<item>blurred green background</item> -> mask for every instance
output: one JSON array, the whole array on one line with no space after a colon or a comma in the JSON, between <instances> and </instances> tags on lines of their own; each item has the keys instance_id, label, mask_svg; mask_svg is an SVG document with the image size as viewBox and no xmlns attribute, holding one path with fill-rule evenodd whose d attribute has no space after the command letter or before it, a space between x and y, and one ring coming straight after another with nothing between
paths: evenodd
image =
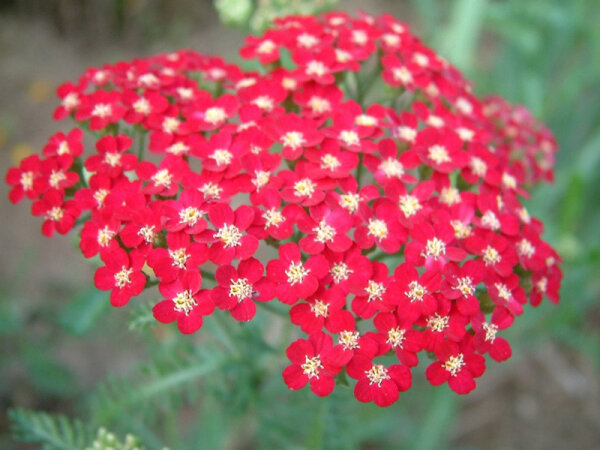
<instances>
[{"instance_id":1,"label":"blurred green background","mask_svg":"<svg viewBox=\"0 0 600 450\"><path fill-rule=\"evenodd\" d=\"M600 2L596 0L412 0L340 0L337 7L346 11L388 12L411 25L424 41L464 71L473 81L478 95L500 94L512 102L524 104L553 130L561 147L557 160L555 184L537 187L526 207L546 223L546 237L561 253L565 275L560 306L529 307L509 332L515 355L506 364L490 364L475 393L459 398L444 387L431 388L417 372L413 388L392 407L384 410L354 401L351 392L339 387L329 399L319 399L306 391L290 393L279 376L283 367L280 319L262 311L252 324L238 325L218 314L194 338L179 337L174 327L156 326L149 313L150 297L120 312L110 308L105 295L91 289L93 269L82 263L73 237L44 239L25 205L10 207L5 186L1 187L0 300L0 448L40 448L40 444L19 444L10 438L10 427L22 439L46 443L47 448L81 449L90 444L101 426L116 434L123 449L126 434L132 433L149 449L245 448L420 448L600 448L600 432L600 94ZM76 78L86 67L184 46L234 59L246 31L260 29L274 15L292 7L301 12L329 6L333 1L218 0L216 7L208 0L5 0L0 3L0 159L3 171L32 151L38 151L56 128L50 117L54 107L53 88L63 81ZM217 9L222 19L234 28L220 24Z\"/></svg>"}]
</instances>

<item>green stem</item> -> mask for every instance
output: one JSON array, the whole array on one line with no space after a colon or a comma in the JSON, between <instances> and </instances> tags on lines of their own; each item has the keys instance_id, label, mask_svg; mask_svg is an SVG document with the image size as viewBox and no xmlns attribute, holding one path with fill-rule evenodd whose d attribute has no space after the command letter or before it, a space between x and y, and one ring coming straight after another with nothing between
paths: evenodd
<instances>
[{"instance_id":1,"label":"green stem","mask_svg":"<svg viewBox=\"0 0 600 450\"><path fill-rule=\"evenodd\" d=\"M138 133L138 149L137 154L138 160L141 160L144 154L145 146L145 138L146 136L143 130L139 130Z\"/></svg>"},{"instance_id":2,"label":"green stem","mask_svg":"<svg viewBox=\"0 0 600 450\"><path fill-rule=\"evenodd\" d=\"M363 161L363 157L362 153L360 154L359 155L359 160L356 173L356 177L358 188L359 190L361 187L361 180L362 174L364 170Z\"/></svg>"}]
</instances>

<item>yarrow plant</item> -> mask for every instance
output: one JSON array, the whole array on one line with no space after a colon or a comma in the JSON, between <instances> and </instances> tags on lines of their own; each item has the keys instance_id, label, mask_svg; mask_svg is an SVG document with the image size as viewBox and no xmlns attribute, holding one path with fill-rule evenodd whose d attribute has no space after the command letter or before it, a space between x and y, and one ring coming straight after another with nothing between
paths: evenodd
<instances>
[{"instance_id":1,"label":"yarrow plant","mask_svg":"<svg viewBox=\"0 0 600 450\"><path fill-rule=\"evenodd\" d=\"M551 132L525 109L497 97L479 99L459 71L412 35L408 26L387 15L353 17L337 12L317 16L281 17L262 36L248 37L240 52L243 58L257 60L254 71L188 50L89 69L74 83L62 84L57 92L61 102L53 118L75 120L75 129L51 136L41 155L31 155L7 173L11 202L32 201L32 215L43 217L42 234L65 234L79 227L79 245L84 257L102 261L94 276L96 288L110 292L110 303L119 308L147 289L157 289L162 298L152 310L159 323L176 322L181 333L196 333L216 308L230 312L233 321L252 321L260 304L276 301L289 306L289 319L305 336L289 343L283 377L290 390L308 386L318 396L328 396L338 384L354 383L355 398L387 407L411 386L411 373L425 353L432 357L425 374L432 385L447 383L458 394L470 393L485 370L486 355L498 362L511 357L511 347L502 334L524 310L524 304L539 305L543 297L556 304L562 276L556 251L540 238L544 225L528 213L519 200L528 196L527 188L541 181L552 181L556 144ZM84 131L95 143L84 151Z\"/></svg>"}]
</instances>

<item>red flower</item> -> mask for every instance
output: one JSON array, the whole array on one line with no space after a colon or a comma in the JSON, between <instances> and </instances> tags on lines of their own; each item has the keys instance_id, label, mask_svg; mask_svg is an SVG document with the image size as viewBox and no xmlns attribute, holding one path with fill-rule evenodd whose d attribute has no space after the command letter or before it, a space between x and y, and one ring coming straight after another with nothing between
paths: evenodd
<instances>
[{"instance_id":1,"label":"red flower","mask_svg":"<svg viewBox=\"0 0 600 450\"><path fill-rule=\"evenodd\" d=\"M310 216L304 214L300 216L297 223L299 230L306 234L301 238L299 243L302 250L309 254L320 254L326 247L335 252L343 252L349 249L352 245L352 241L346 234L351 227L351 221L349 216L343 209L331 210L324 204L310 208Z\"/></svg>"},{"instance_id":2,"label":"red flower","mask_svg":"<svg viewBox=\"0 0 600 450\"><path fill-rule=\"evenodd\" d=\"M334 85L321 85L317 83L306 83L301 91L294 91L293 98L295 103L302 107L302 116L318 118L328 117L339 105L343 97L343 91Z\"/></svg>"},{"instance_id":3,"label":"red flower","mask_svg":"<svg viewBox=\"0 0 600 450\"><path fill-rule=\"evenodd\" d=\"M129 107L123 119L128 123L133 124L143 123L151 114L160 114L168 108L169 104L168 100L162 95L155 91L148 90L143 95L139 95L134 91L127 91L123 93L122 98L123 103Z\"/></svg>"},{"instance_id":4,"label":"red flower","mask_svg":"<svg viewBox=\"0 0 600 450\"><path fill-rule=\"evenodd\" d=\"M258 58L261 64L266 65L278 61L280 56L279 49L279 43L282 39L284 35L278 30L267 30L264 35L260 37L248 36L246 37L244 45L240 51L241 58L249 59Z\"/></svg>"},{"instance_id":5,"label":"red flower","mask_svg":"<svg viewBox=\"0 0 600 450\"><path fill-rule=\"evenodd\" d=\"M318 255L308 258L306 262L302 262L300 250L296 243L288 243L279 247L279 259L274 259L268 262L267 267L267 275L269 279L277 285L276 290L276 296L282 303L292 304L301 298L306 298L315 293L319 286L319 281L327 275L329 268L329 264L324 256Z\"/></svg>"},{"instance_id":6,"label":"red flower","mask_svg":"<svg viewBox=\"0 0 600 450\"><path fill-rule=\"evenodd\" d=\"M113 185L118 183L119 179L114 180L107 176L102 174L94 174L89 180L89 188L78 189L75 193L75 200L78 207L82 210L99 210L104 207L106 198L109 194Z\"/></svg>"},{"instance_id":7,"label":"red flower","mask_svg":"<svg viewBox=\"0 0 600 450\"><path fill-rule=\"evenodd\" d=\"M122 249L117 245L109 247L106 252L101 252L101 259L106 265L97 269L94 277L95 285L99 290L111 290L110 298L111 304L116 307L123 306L129 302L130 298L138 295L144 290L146 282L146 277L141 271L145 261L143 255L134 251L129 254Z\"/></svg>"},{"instance_id":8,"label":"red flower","mask_svg":"<svg viewBox=\"0 0 600 450\"><path fill-rule=\"evenodd\" d=\"M336 179L347 178L352 170L357 166L359 159L357 155L353 153L341 151L338 144L335 140L325 139L320 148L310 148L305 150L304 157L312 164L309 164L310 170L314 179L319 179L328 177Z\"/></svg>"},{"instance_id":9,"label":"red flower","mask_svg":"<svg viewBox=\"0 0 600 450\"><path fill-rule=\"evenodd\" d=\"M57 156L70 156L75 158L81 155L83 151L82 139L83 133L80 129L74 128L66 136L63 132L59 132L50 137L47 144L43 149L43 154L48 157Z\"/></svg>"},{"instance_id":10,"label":"red flower","mask_svg":"<svg viewBox=\"0 0 600 450\"><path fill-rule=\"evenodd\" d=\"M417 154L411 150L404 151L398 157L398 149L395 143L392 139L387 138L380 141L378 146L380 158L374 155L365 155L364 160L364 165L374 174L376 182L383 186L392 180L398 180L407 183L414 183L418 180L406 171L414 168L419 165L419 160Z\"/></svg>"},{"instance_id":11,"label":"red flower","mask_svg":"<svg viewBox=\"0 0 600 450\"><path fill-rule=\"evenodd\" d=\"M269 189L264 191L262 198L265 209L255 208L255 220L251 227L248 228L248 232L260 239L266 239L268 236L280 241L286 239L292 236L294 232L294 225L298 217L304 213L303 209L297 205L293 204L289 204L280 209L282 200L279 194L275 190Z\"/></svg>"},{"instance_id":12,"label":"red flower","mask_svg":"<svg viewBox=\"0 0 600 450\"><path fill-rule=\"evenodd\" d=\"M462 315L455 309L451 308L449 304L442 301L438 301L438 310L432 314L428 315L417 323L423 324L427 327L423 333L423 348L429 351L435 351L441 344L447 340L456 342L460 342L464 339L466 332L466 327L469 321L467 317Z\"/></svg>"},{"instance_id":13,"label":"red flower","mask_svg":"<svg viewBox=\"0 0 600 450\"><path fill-rule=\"evenodd\" d=\"M145 246L151 249L155 239L159 234L162 229L162 218L159 210L161 207L160 202L154 202L147 208L140 208L133 214L133 218L120 232L120 236L125 246L132 248L136 247L141 248Z\"/></svg>"},{"instance_id":14,"label":"red flower","mask_svg":"<svg viewBox=\"0 0 600 450\"><path fill-rule=\"evenodd\" d=\"M40 184L35 181L41 174L41 163L38 155L31 155L21 161L19 167L13 167L8 170L5 179L6 183L12 187L9 196L10 201L15 204L21 202L25 196L31 199L37 198L41 193L36 187Z\"/></svg>"},{"instance_id":15,"label":"red flower","mask_svg":"<svg viewBox=\"0 0 600 450\"><path fill-rule=\"evenodd\" d=\"M397 217L401 224L407 228L412 228L415 224L420 222L426 218L430 212L430 207L426 201L434 191L435 187L434 183L430 181L424 181L419 183L408 193L404 184L399 182L390 182L385 185L386 197L398 205L399 211Z\"/></svg>"},{"instance_id":16,"label":"red flower","mask_svg":"<svg viewBox=\"0 0 600 450\"><path fill-rule=\"evenodd\" d=\"M468 154L461 149L463 141L453 132L449 130L445 130L441 131L434 128L426 128L418 133L415 145L415 148L423 163L442 173L450 173L455 169L465 167L468 162Z\"/></svg>"},{"instance_id":17,"label":"red flower","mask_svg":"<svg viewBox=\"0 0 600 450\"><path fill-rule=\"evenodd\" d=\"M514 315L519 315L523 313L523 306L527 300L525 292L523 288L519 284L520 279L518 275L512 274L506 278L502 278L495 274L492 274L486 282L486 285L490 296L497 305L505 307Z\"/></svg>"},{"instance_id":18,"label":"red flower","mask_svg":"<svg viewBox=\"0 0 600 450\"><path fill-rule=\"evenodd\" d=\"M192 242L189 234L182 232L172 232L167 234L167 248L158 248L152 249L148 255L148 264L153 269L156 276L164 283L171 282L182 275L185 271L195 270L208 259L208 250L205 244L197 242Z\"/></svg>"},{"instance_id":19,"label":"red flower","mask_svg":"<svg viewBox=\"0 0 600 450\"><path fill-rule=\"evenodd\" d=\"M306 299L306 303L296 303L290 310L290 316L291 322L299 326L305 333L309 334L322 330L324 326L328 331L334 333L342 330L336 327L345 320L339 316L347 315L351 318L352 316L350 312L344 309L346 302L346 294L338 288L332 287L328 289L321 288L314 294Z\"/></svg>"},{"instance_id":20,"label":"red flower","mask_svg":"<svg viewBox=\"0 0 600 450\"><path fill-rule=\"evenodd\" d=\"M493 274L494 272L501 276L507 276L513 273L513 268L518 262L518 258L514 249L510 246L510 242L506 239L497 234L490 231L491 232L479 232L466 239L465 243L465 247L470 253L481 256L485 266L487 274Z\"/></svg>"},{"instance_id":21,"label":"red flower","mask_svg":"<svg viewBox=\"0 0 600 450\"><path fill-rule=\"evenodd\" d=\"M440 274L436 271L426 271L420 276L415 267L408 263L404 263L396 267L394 274L394 283L391 288L393 292L400 294L399 299L400 303L398 307L407 318L412 318L416 319L419 315L428 315L433 313L437 308L437 303L436 298L432 295L439 287L441 279Z\"/></svg>"},{"instance_id":22,"label":"red flower","mask_svg":"<svg viewBox=\"0 0 600 450\"><path fill-rule=\"evenodd\" d=\"M372 262L372 275L363 288L352 301L352 309L356 315L364 319L371 318L377 311L387 312L391 311L395 305L394 302L394 291L391 285L393 280L388 275L388 268L385 264L378 262Z\"/></svg>"},{"instance_id":23,"label":"red flower","mask_svg":"<svg viewBox=\"0 0 600 450\"><path fill-rule=\"evenodd\" d=\"M483 263L478 260L469 260L461 267L454 263L447 264L444 268L444 277L440 289L442 294L447 298L455 301L459 312L464 315L471 316L480 311L479 302L475 294L476 290L476 286L482 282L484 277L484 270Z\"/></svg>"},{"instance_id":24,"label":"red flower","mask_svg":"<svg viewBox=\"0 0 600 450\"><path fill-rule=\"evenodd\" d=\"M427 270L441 270L445 265L447 260L454 261L462 261L467 255L463 249L451 246L451 244L454 240L454 230L447 222L437 222L433 226L427 222L421 222L412 228L410 234L413 240L407 244L405 249L406 261L416 266L425 266Z\"/></svg>"},{"instance_id":25,"label":"red flower","mask_svg":"<svg viewBox=\"0 0 600 450\"><path fill-rule=\"evenodd\" d=\"M75 120L80 121L89 120L90 129L94 131L103 129L109 124L118 122L124 115L127 109L120 104L121 97L119 93L115 91L109 92L102 90L98 90L84 97L80 97L81 105L75 110Z\"/></svg>"},{"instance_id":26,"label":"red flower","mask_svg":"<svg viewBox=\"0 0 600 450\"><path fill-rule=\"evenodd\" d=\"M65 155L61 157L50 157L41 162L41 176L36 179L36 190L43 192L49 189L57 189L55 190L63 191L75 185L79 180L79 175L74 172L69 172L68 169L71 168L73 161L73 157Z\"/></svg>"},{"instance_id":27,"label":"red flower","mask_svg":"<svg viewBox=\"0 0 600 450\"><path fill-rule=\"evenodd\" d=\"M166 216L165 228L170 232L179 231L184 231L195 236L205 230L207 226L207 221L203 218L206 214L206 206L203 195L197 190L186 189L182 191L177 202L176 200L165 202L163 214Z\"/></svg>"},{"instance_id":28,"label":"red flower","mask_svg":"<svg viewBox=\"0 0 600 450\"><path fill-rule=\"evenodd\" d=\"M256 306L254 300L265 302L273 299L275 292L274 284L264 277L264 267L256 258L250 258L239 262L237 270L231 265L219 266L215 273L216 279L219 285L212 290L212 298L218 308L229 311L234 319L241 321L248 321L252 319L256 312Z\"/></svg>"},{"instance_id":29,"label":"red flower","mask_svg":"<svg viewBox=\"0 0 600 450\"><path fill-rule=\"evenodd\" d=\"M45 193L41 199L32 204L31 210L33 216L44 216L44 221L42 225L42 233L48 237L52 236L55 230L60 234L65 234L73 228L76 218L81 214L73 200L64 201L64 196L60 191L54 190L50 190Z\"/></svg>"},{"instance_id":30,"label":"red flower","mask_svg":"<svg viewBox=\"0 0 600 450\"><path fill-rule=\"evenodd\" d=\"M332 392L335 386L334 378L348 361L351 354L344 352L340 345L334 346L330 336L322 332L318 332L310 335L308 339L299 339L295 341L287 348L286 353L292 364L286 367L282 374L285 382L290 390L302 389L308 382L312 391L319 396L327 396Z\"/></svg>"},{"instance_id":31,"label":"red flower","mask_svg":"<svg viewBox=\"0 0 600 450\"><path fill-rule=\"evenodd\" d=\"M448 382L449 387L455 392L459 394L465 394L473 390L476 386L474 378L481 376L485 370L485 360L483 356L474 353L471 340L466 340L460 345L453 342L445 342L435 352L438 360L429 365L426 370L426 376L432 385L438 385Z\"/></svg>"},{"instance_id":32,"label":"red flower","mask_svg":"<svg viewBox=\"0 0 600 450\"><path fill-rule=\"evenodd\" d=\"M148 161L144 161L139 163L136 168L136 173L140 180L149 182L144 187L142 191L146 194L160 195L166 197L175 195L180 189L179 183L181 179L185 177L189 169L188 165L178 156L167 155L161 162L159 167Z\"/></svg>"},{"instance_id":33,"label":"red flower","mask_svg":"<svg viewBox=\"0 0 600 450\"><path fill-rule=\"evenodd\" d=\"M203 321L203 316L211 314L214 310L214 304L212 300L210 290L201 290L201 278L200 273L196 270L192 270L187 272L180 278L169 284L161 283L158 288L165 299L154 306L153 311L154 316L160 323L169 323L177 321L178 329L185 334L191 334L201 328Z\"/></svg>"},{"instance_id":34,"label":"red flower","mask_svg":"<svg viewBox=\"0 0 600 450\"><path fill-rule=\"evenodd\" d=\"M131 153L127 153L133 142L129 136L123 134L116 136L107 135L97 141L96 146L98 153L87 158L85 164L86 169L90 171L105 174L112 178L116 178L124 172L135 168L137 161L137 156Z\"/></svg>"},{"instance_id":35,"label":"red flower","mask_svg":"<svg viewBox=\"0 0 600 450\"><path fill-rule=\"evenodd\" d=\"M203 232L200 238L202 242L212 243L209 249L209 259L216 264L229 264L235 258L242 260L250 258L257 249L259 244L258 240L255 236L248 234L243 234L250 226L254 219L254 211L251 207L244 205L240 206L235 212L226 204L215 204L210 207L208 213L211 222L216 230L207 230Z\"/></svg>"},{"instance_id":36,"label":"red flower","mask_svg":"<svg viewBox=\"0 0 600 450\"><path fill-rule=\"evenodd\" d=\"M339 287L346 293L351 293L360 294L367 285L367 283L372 274L372 265L369 259L361 254L361 249L355 245L347 251L343 253L339 253L326 249L323 254L329 262L330 269L328 277L324 281L324 283Z\"/></svg>"},{"instance_id":37,"label":"red flower","mask_svg":"<svg viewBox=\"0 0 600 450\"><path fill-rule=\"evenodd\" d=\"M121 224L119 220L114 217L110 214L103 214L95 220L90 220L85 223L81 232L81 238L79 246L83 255L87 258L95 256L98 252L108 248L111 243L115 243L114 237L119 233Z\"/></svg>"},{"instance_id":38,"label":"red flower","mask_svg":"<svg viewBox=\"0 0 600 450\"><path fill-rule=\"evenodd\" d=\"M412 329L413 323L409 320L400 319L400 314L386 313L381 313L374 317L373 323L379 332L381 337L381 351L387 353L390 349L394 351L399 361L403 364L409 367L415 367L418 363L417 353L422 350L422 332Z\"/></svg>"},{"instance_id":39,"label":"red flower","mask_svg":"<svg viewBox=\"0 0 600 450\"><path fill-rule=\"evenodd\" d=\"M361 355L357 355L353 360L353 370L362 374L360 376L356 376L357 382L354 388L354 394L357 400L364 402L369 402L373 401L377 406L384 407L389 406L397 401L399 397L399 392L408 390L412 384L412 375L407 366L396 364L387 367L381 364L375 364L365 356Z\"/></svg>"},{"instance_id":40,"label":"red flower","mask_svg":"<svg viewBox=\"0 0 600 450\"><path fill-rule=\"evenodd\" d=\"M509 343L504 338L497 336L497 332L507 328L512 325L514 318L506 308L500 307L495 307L490 322L487 322L483 314L479 314L473 318L472 325L475 332L473 341L476 349L479 353L488 353L492 359L499 362L507 360L513 354Z\"/></svg>"},{"instance_id":41,"label":"red flower","mask_svg":"<svg viewBox=\"0 0 600 450\"><path fill-rule=\"evenodd\" d=\"M57 95L61 100L61 104L54 110L53 117L56 120L61 120L70 114L80 106L82 92L85 88L85 85L81 86L77 86L70 82L67 82L58 87L57 91Z\"/></svg>"},{"instance_id":42,"label":"red flower","mask_svg":"<svg viewBox=\"0 0 600 450\"><path fill-rule=\"evenodd\" d=\"M366 249L371 248L374 244L388 254L393 254L399 251L402 244L406 242L407 236L406 230L398 221L398 210L393 203L386 199L378 199L375 203L372 211L365 208L362 213L365 218L365 224L357 227L354 236L356 242L361 248Z\"/></svg>"},{"instance_id":43,"label":"red flower","mask_svg":"<svg viewBox=\"0 0 600 450\"><path fill-rule=\"evenodd\" d=\"M270 123L273 134L273 138L283 146L282 153L283 158L290 160L296 160L301 156L305 148L316 146L322 141L323 137L321 133L317 130L317 124L312 120L300 117L295 114L287 114Z\"/></svg>"}]
</instances>

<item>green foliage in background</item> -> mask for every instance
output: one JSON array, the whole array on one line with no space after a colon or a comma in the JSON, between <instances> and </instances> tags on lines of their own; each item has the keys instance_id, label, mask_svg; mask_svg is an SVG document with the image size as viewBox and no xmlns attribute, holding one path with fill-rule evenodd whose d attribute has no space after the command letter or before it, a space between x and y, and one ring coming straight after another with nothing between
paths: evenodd
<instances>
[{"instance_id":1,"label":"green foliage in background","mask_svg":"<svg viewBox=\"0 0 600 450\"><path fill-rule=\"evenodd\" d=\"M290 392L281 379L283 346L289 336L279 336L280 310L260 310L255 321L246 325L227 321L219 310L194 338L180 336L173 327L157 326L150 312L152 302L132 304L127 333L117 314L108 313L106 295L92 289L77 293L58 315L51 311L22 311L8 286L1 286L0 334L4 342L16 347L15 356L0 356L0 378L16 364L41 396L66 404L79 420L19 409L10 412L14 437L49 449L134 448L139 442L131 437L119 438L102 427L124 436L130 433L139 437L140 448L152 449L241 448L404 448L437 449L447 447L462 401L445 387L431 388L417 369L413 388L390 408L382 410L373 405L358 405L346 388L338 388L328 399L317 398L307 390ZM547 239L556 246L565 261L562 267L565 273L561 304L556 308L546 303L525 313L510 331L516 359L553 339L600 367L600 338L598 325L588 318L598 313L600 248L600 102L600 3L595 0L557 1L413 0L425 41L467 73L479 95L498 94L528 107L555 132L560 146L555 184L538 188L527 205L530 212L545 221ZM84 345L99 337L114 334L115 354L119 354L119 341L132 340L140 350L140 361L88 391L50 351L57 338L67 332ZM305 8L309 2L215 0L223 22L261 31L273 14L293 12L288 7ZM31 333L32 323L48 323L46 331ZM264 336L264 329L275 323L273 336Z\"/></svg>"},{"instance_id":2,"label":"green foliage in background","mask_svg":"<svg viewBox=\"0 0 600 450\"><path fill-rule=\"evenodd\" d=\"M219 15L220 20L225 24L234 26L246 29L254 33L258 33L268 28L275 18L287 15L294 14L313 15L334 8L339 0L214 0L214 5Z\"/></svg>"}]
</instances>

